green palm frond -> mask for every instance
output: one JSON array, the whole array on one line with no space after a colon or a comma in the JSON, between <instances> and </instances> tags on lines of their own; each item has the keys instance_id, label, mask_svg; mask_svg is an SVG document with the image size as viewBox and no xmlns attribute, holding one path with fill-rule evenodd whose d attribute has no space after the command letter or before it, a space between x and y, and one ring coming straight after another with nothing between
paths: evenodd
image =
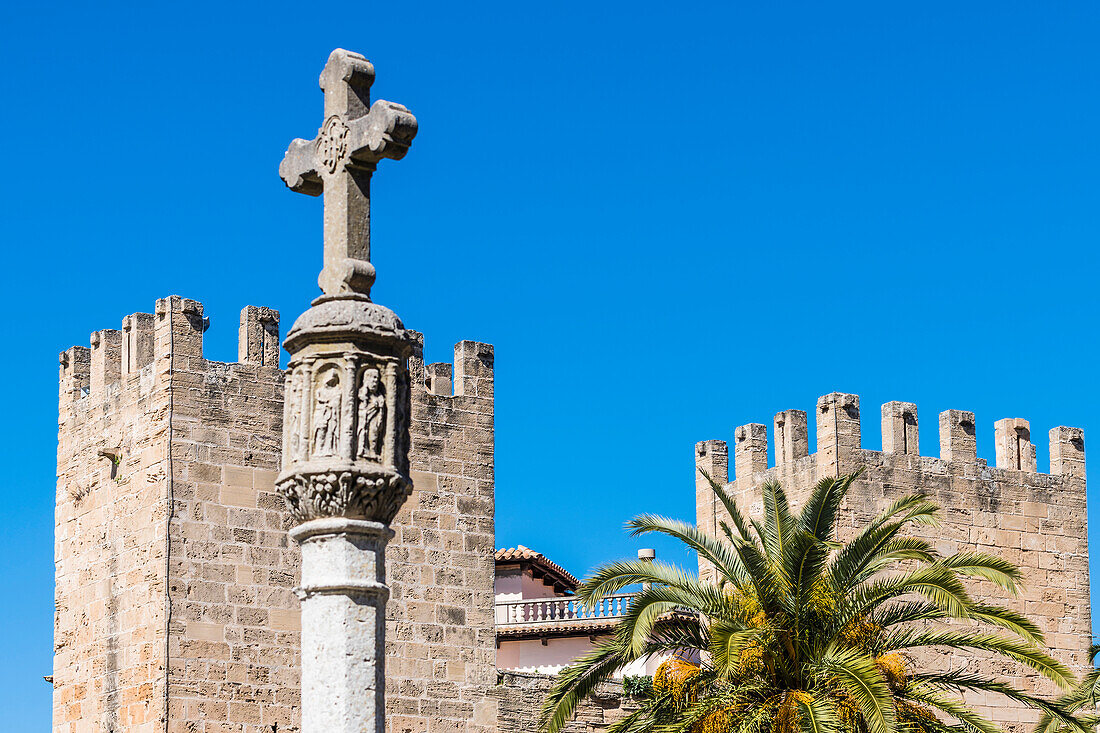
<instances>
[{"instance_id":1,"label":"green palm frond","mask_svg":"<svg viewBox=\"0 0 1100 733\"><path fill-rule=\"evenodd\" d=\"M896 500L868 524L864 531L872 531L888 523L896 521L906 522L914 522L931 526L940 526L941 522L940 518L939 507L931 501L925 493L919 491L907 495Z\"/></svg>"},{"instance_id":2,"label":"green palm frond","mask_svg":"<svg viewBox=\"0 0 1100 733\"><path fill-rule=\"evenodd\" d=\"M785 546L793 537L796 525L796 520L792 515L786 494L778 482L770 480L765 482L761 488L764 504L764 516L762 541L767 555L777 561L781 562L785 555ZM790 580L783 577L784 581Z\"/></svg>"},{"instance_id":3,"label":"green palm frond","mask_svg":"<svg viewBox=\"0 0 1100 733\"><path fill-rule=\"evenodd\" d=\"M1005 683L977 676L955 672L953 673L918 673L913 675L912 680L916 683L956 691L969 690L995 693L1024 704L1042 712L1044 716L1048 716L1075 733L1093 733L1081 721L1077 720L1073 714L1057 701L1049 701L1037 696L1016 689Z\"/></svg>"},{"instance_id":4,"label":"green palm frond","mask_svg":"<svg viewBox=\"0 0 1100 733\"><path fill-rule=\"evenodd\" d=\"M1100 670L1094 668L1083 676L1081 680L1074 689L1059 698L1059 703L1073 710L1086 706L1095 707L1100 703Z\"/></svg>"},{"instance_id":5,"label":"green palm frond","mask_svg":"<svg viewBox=\"0 0 1100 733\"><path fill-rule=\"evenodd\" d=\"M712 478L708 472L700 468L697 469L708 483L712 491L723 505L732 522L737 529L742 540L752 541L751 526L744 516L733 497L727 492L723 486Z\"/></svg>"},{"instance_id":6,"label":"green palm frond","mask_svg":"<svg viewBox=\"0 0 1100 733\"><path fill-rule=\"evenodd\" d=\"M872 531L863 532L840 549L831 563L831 575L839 588L850 589L869 577L868 567L875 561L882 549L898 535L905 527L904 522L893 522L879 527Z\"/></svg>"},{"instance_id":7,"label":"green palm frond","mask_svg":"<svg viewBox=\"0 0 1100 733\"><path fill-rule=\"evenodd\" d=\"M738 554L730 551L730 545L709 534L692 524L652 514L644 514L627 521L626 526L632 537L650 533L660 533L674 538L682 542L709 562L716 566L720 573L733 580L745 577L746 572L742 561Z\"/></svg>"},{"instance_id":8,"label":"green palm frond","mask_svg":"<svg viewBox=\"0 0 1100 733\"><path fill-rule=\"evenodd\" d=\"M868 617L875 624L885 629L904 624L920 621L944 619L948 617L947 613L937 604L926 601L898 601L885 605L880 605L871 612Z\"/></svg>"},{"instance_id":9,"label":"green palm frond","mask_svg":"<svg viewBox=\"0 0 1100 733\"><path fill-rule=\"evenodd\" d=\"M875 549L874 555L868 560L853 578L854 582L858 583L872 577L882 570L890 567L901 561L912 560L927 564L935 562L938 558L938 554L930 542L921 538L895 535L892 539L887 540Z\"/></svg>"},{"instance_id":10,"label":"green palm frond","mask_svg":"<svg viewBox=\"0 0 1100 733\"><path fill-rule=\"evenodd\" d=\"M637 613L632 626L628 654L635 659L640 658L644 653L651 640L653 629L660 617L674 611L679 604L675 602L659 601L651 601L646 603L639 603Z\"/></svg>"},{"instance_id":11,"label":"green palm frond","mask_svg":"<svg viewBox=\"0 0 1100 733\"><path fill-rule=\"evenodd\" d=\"M894 548L904 546L908 541L896 542L906 526L904 522L894 522L883 525L873 532L867 533L848 543L836 554L831 565L831 575L839 588L849 590L868 580L889 564L889 560L883 557ZM915 544L920 544L918 539Z\"/></svg>"},{"instance_id":12,"label":"green palm frond","mask_svg":"<svg viewBox=\"0 0 1100 733\"><path fill-rule=\"evenodd\" d=\"M791 614L797 614L798 610L806 607L815 587L819 584L821 574L827 563L830 553L829 543L834 536L837 513L856 475L842 477L828 477L817 483L797 521L797 532L791 532L792 537L786 548L787 552L781 559L792 590L788 609Z\"/></svg>"},{"instance_id":13,"label":"green palm frond","mask_svg":"<svg viewBox=\"0 0 1100 733\"><path fill-rule=\"evenodd\" d=\"M884 512L874 519L840 550L833 563L832 575L839 587L848 589L867 578L866 570L879 554L884 546L892 540L910 523L938 526L940 520L938 507L929 501L923 494L917 493L902 498L894 502Z\"/></svg>"},{"instance_id":14,"label":"green palm frond","mask_svg":"<svg viewBox=\"0 0 1100 733\"><path fill-rule=\"evenodd\" d=\"M993 625L1012 632L1032 644L1039 645L1044 644L1044 637L1037 625L1025 616L1011 609L992 605L974 603L967 609L968 618L977 623ZM868 617L884 630L918 621L941 620L951 617L940 606L927 602L910 602L892 603L878 608Z\"/></svg>"},{"instance_id":15,"label":"green palm frond","mask_svg":"<svg viewBox=\"0 0 1100 733\"><path fill-rule=\"evenodd\" d=\"M823 696L811 697L809 701L798 700L798 704L802 713L801 717L802 729L805 733L844 733L842 725L831 700Z\"/></svg>"},{"instance_id":16,"label":"green palm frond","mask_svg":"<svg viewBox=\"0 0 1100 733\"><path fill-rule=\"evenodd\" d=\"M732 543L741 540L750 541L750 538L747 538L742 535L735 536L728 523L724 521L719 521L718 526L721 531L728 542Z\"/></svg>"},{"instance_id":17,"label":"green palm frond","mask_svg":"<svg viewBox=\"0 0 1100 733\"><path fill-rule=\"evenodd\" d=\"M971 629L958 630L898 632L882 642L884 647L892 651L925 647L943 647L955 649L974 649L991 652L1017 661L1042 675L1065 689L1072 687L1075 681L1073 673L1064 665L1048 655L1040 649L1024 640L981 632Z\"/></svg>"},{"instance_id":18,"label":"green palm frond","mask_svg":"<svg viewBox=\"0 0 1100 733\"><path fill-rule=\"evenodd\" d=\"M1031 644L1040 645L1045 643L1044 635L1037 625L1021 613L1004 607L982 604L975 604L969 611L970 617L975 621L997 626L1010 631L1025 639Z\"/></svg>"},{"instance_id":19,"label":"green palm frond","mask_svg":"<svg viewBox=\"0 0 1100 733\"><path fill-rule=\"evenodd\" d=\"M645 583L651 583L680 589L687 593L695 594L700 598L714 596L714 591L694 575L677 566L659 561L630 560L611 563L598 567L591 576L579 585L576 592L577 598L587 605L594 605L609 595L617 593L630 586Z\"/></svg>"},{"instance_id":20,"label":"green palm frond","mask_svg":"<svg viewBox=\"0 0 1100 733\"><path fill-rule=\"evenodd\" d=\"M676 587L653 586L638 592L617 626L617 631L624 644L623 651L632 660L640 658L657 642L662 642L665 638L684 639L683 631L694 629L693 638L702 639L697 633L699 624L697 618L686 619L674 613L677 609L688 608L714 616L725 617L729 615L730 600L728 596L711 593L705 585L695 594ZM659 621L662 625L673 624L670 629L658 632L657 627ZM675 644L683 644L678 639Z\"/></svg>"},{"instance_id":21,"label":"green palm frond","mask_svg":"<svg viewBox=\"0 0 1100 733\"><path fill-rule=\"evenodd\" d=\"M723 621L710 624L710 642L707 649L711 657L710 666L720 675L728 678L735 676L742 653L749 644L762 642L771 633L770 629L748 627Z\"/></svg>"},{"instance_id":22,"label":"green palm frond","mask_svg":"<svg viewBox=\"0 0 1100 733\"><path fill-rule=\"evenodd\" d=\"M1017 566L1006 560L984 552L960 552L940 560L941 564L963 575L980 578L991 582L1014 595L1018 595L1023 575Z\"/></svg>"},{"instance_id":23,"label":"green palm frond","mask_svg":"<svg viewBox=\"0 0 1100 733\"><path fill-rule=\"evenodd\" d=\"M763 516L747 518L726 488L701 471L728 514L716 537L689 523L654 515L640 515L627 525L635 535L655 532L677 539L718 571L712 582L671 564L630 561L601 565L578 589L577 599L591 606L634 585L642 584L611 636L559 675L541 711L540 731L559 733L576 713L577 705L626 664L661 656L652 691L637 700L640 706L610 726L609 733L996 733L1000 728L968 707L962 694L998 695L1013 705L1032 707L1042 715L1037 733L1083 733L1099 723L1100 670L1093 670L1055 700L1035 695L993 677L931 671L914 662L930 656L912 651L954 649L963 654L980 653L1019 664L1068 689L1075 681L1068 668L1041 648L1042 630L1022 613L971 597L963 580L990 582L995 590L1018 593L1022 575L1017 566L987 553L966 551L943 557L929 540L907 534L913 526L938 524L938 507L921 493L897 500L845 542L837 539L837 518L857 475L829 477L815 483L800 510L793 509L784 488L774 481L762 485Z\"/></svg>"},{"instance_id":24,"label":"green palm frond","mask_svg":"<svg viewBox=\"0 0 1100 733\"><path fill-rule=\"evenodd\" d=\"M652 631L651 643L652 648L677 654L691 654L697 650L706 648L710 641L709 634L697 615L682 611L664 618Z\"/></svg>"},{"instance_id":25,"label":"green palm frond","mask_svg":"<svg viewBox=\"0 0 1100 733\"><path fill-rule=\"evenodd\" d=\"M834 535L837 516L844 499L859 474L859 472L839 477L827 477L818 481L800 513L798 522L800 531L808 533L822 541L831 540Z\"/></svg>"},{"instance_id":26,"label":"green palm frond","mask_svg":"<svg viewBox=\"0 0 1100 733\"><path fill-rule=\"evenodd\" d=\"M665 622L664 617L679 608L691 608L711 616L724 617L729 616L731 600L728 596L715 592L712 586L698 584L694 587L679 587L655 585L644 589L635 595L626 612L618 623L617 632L623 643L622 651L630 661L641 657L649 646L669 635L684 631L692 628L692 623L696 628L692 631L697 634L698 620L687 621L674 617L667 620L677 622L671 629L658 634L655 627L659 621ZM694 639L702 638L695 634Z\"/></svg>"},{"instance_id":27,"label":"green palm frond","mask_svg":"<svg viewBox=\"0 0 1100 733\"><path fill-rule=\"evenodd\" d=\"M896 729L896 722L893 695L882 674L871 657L856 650L833 648L828 651L814 667L816 672L833 675L841 686L857 701L870 733L893 733Z\"/></svg>"},{"instance_id":28,"label":"green palm frond","mask_svg":"<svg viewBox=\"0 0 1100 733\"><path fill-rule=\"evenodd\" d=\"M782 599L788 588L779 575L775 572L774 564L756 545L744 542L738 542L733 545L746 569L756 597L765 611L776 612L783 607Z\"/></svg>"},{"instance_id":29,"label":"green palm frond","mask_svg":"<svg viewBox=\"0 0 1100 733\"><path fill-rule=\"evenodd\" d=\"M910 594L919 594L943 610L947 617L961 619L968 618L973 602L959 578L952 570L941 565L930 565L911 572L867 583L853 590L849 595L846 612L839 617L843 625L858 617L873 613L883 603Z\"/></svg>"},{"instance_id":30,"label":"green palm frond","mask_svg":"<svg viewBox=\"0 0 1100 733\"><path fill-rule=\"evenodd\" d=\"M1087 672L1072 690L1059 697L1056 701L1065 711L1074 712L1086 707L1095 710L1100 702L1100 669L1094 668ZM1041 717L1035 729L1035 733L1058 733L1066 729L1060 720L1045 712ZM1090 648L1090 660L1095 658L1094 650ZM1086 722L1086 716L1077 715L1082 722Z\"/></svg>"},{"instance_id":31,"label":"green palm frond","mask_svg":"<svg viewBox=\"0 0 1100 733\"><path fill-rule=\"evenodd\" d=\"M929 685L914 682L909 685L903 695L906 699L938 710L958 720L964 729L970 733L1003 733L999 726L969 709L963 701L945 694Z\"/></svg>"}]
</instances>

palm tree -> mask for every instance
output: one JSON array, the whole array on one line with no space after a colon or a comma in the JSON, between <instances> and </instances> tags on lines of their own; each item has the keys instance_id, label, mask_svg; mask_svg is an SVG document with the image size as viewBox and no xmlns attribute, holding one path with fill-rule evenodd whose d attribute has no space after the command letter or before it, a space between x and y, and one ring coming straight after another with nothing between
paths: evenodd
<instances>
[{"instance_id":1,"label":"palm tree","mask_svg":"<svg viewBox=\"0 0 1100 733\"><path fill-rule=\"evenodd\" d=\"M928 648L986 652L1022 664L1067 690L1075 681L1072 672L1041 650L1042 634L1035 624L1014 610L973 601L963 585L963 577L984 579L1011 593L1018 592L1021 573L1012 563L982 552L962 552L943 558L927 540L903 534L909 526L938 524L938 508L921 493L899 499L844 544L835 538L839 508L858 473L819 481L799 513L792 509L779 483L763 485L763 519L748 519L721 485L706 476L732 521L721 523L722 538L709 535L694 525L654 515L642 515L627 523L633 535L657 532L682 541L715 569L717 580L711 583L670 564L637 561L617 562L599 568L578 588L578 597L590 605L633 584L645 584L611 637L561 672L544 704L539 727L546 733L557 733L572 718L578 704L627 663L657 654L672 655L654 674L653 691L636 711L610 727L608 733L716 733L728 731L740 733L916 733L954 731L994 733L1000 728L968 708L961 696L965 691L996 693L1036 709L1067 730L1087 732L1061 702L1047 700L983 675L925 670L914 665L912 653Z\"/></svg>"},{"instance_id":2,"label":"palm tree","mask_svg":"<svg viewBox=\"0 0 1100 733\"><path fill-rule=\"evenodd\" d=\"M1079 715L1078 719L1092 730L1100 721L1100 715L1096 712L1100 703L1100 669L1095 667L1097 657L1100 653L1100 644L1094 644L1089 647L1088 657L1093 666L1070 691L1058 698L1058 702L1065 710L1073 712L1084 709L1091 711L1088 715ZM1045 713L1041 718L1035 733L1062 733L1070 729L1059 720Z\"/></svg>"}]
</instances>

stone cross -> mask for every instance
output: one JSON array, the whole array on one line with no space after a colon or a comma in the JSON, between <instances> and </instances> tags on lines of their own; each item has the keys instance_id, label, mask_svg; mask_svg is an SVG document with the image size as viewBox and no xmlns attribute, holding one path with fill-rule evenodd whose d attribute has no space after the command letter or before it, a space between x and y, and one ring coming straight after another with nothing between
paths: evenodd
<instances>
[{"instance_id":1,"label":"stone cross","mask_svg":"<svg viewBox=\"0 0 1100 733\"><path fill-rule=\"evenodd\" d=\"M325 294L294 322L283 345L289 353L284 406L282 469L275 483L295 522L288 535L302 547L301 585L302 713L302 733L384 733L386 579L384 547L393 533L389 525L412 490L409 462L410 396L408 362L419 342L392 310L368 298L375 273L370 261L370 177L381 158L403 158L418 128L415 118L403 107L386 101L368 102L374 67L361 55L338 49L331 54L319 80L325 99L325 120L315 140L293 140L280 166L280 176L293 191L324 196L324 267L318 280Z\"/></svg>"},{"instance_id":2,"label":"stone cross","mask_svg":"<svg viewBox=\"0 0 1100 733\"><path fill-rule=\"evenodd\" d=\"M370 104L369 92L375 76L373 65L361 55L337 48L330 55L320 77L320 86L324 93L325 121L313 140L296 139L292 141L279 168L280 176L291 190L313 196L324 194L324 267L317 281L326 295L358 293L368 297L376 273L370 262L370 178L382 158L402 159L417 131L417 120L404 106L383 100Z\"/></svg>"}]
</instances>

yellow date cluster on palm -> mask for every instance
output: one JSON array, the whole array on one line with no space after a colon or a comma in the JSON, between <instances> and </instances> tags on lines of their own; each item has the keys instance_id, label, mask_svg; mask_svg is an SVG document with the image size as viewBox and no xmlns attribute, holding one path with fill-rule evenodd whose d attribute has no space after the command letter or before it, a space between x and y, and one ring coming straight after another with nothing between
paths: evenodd
<instances>
[{"instance_id":1,"label":"yellow date cluster on palm","mask_svg":"<svg viewBox=\"0 0 1100 733\"><path fill-rule=\"evenodd\" d=\"M699 666L675 657L666 660L659 665L653 676L653 688L656 693L669 695L683 705L688 704L695 701L694 683L700 672Z\"/></svg>"}]
</instances>

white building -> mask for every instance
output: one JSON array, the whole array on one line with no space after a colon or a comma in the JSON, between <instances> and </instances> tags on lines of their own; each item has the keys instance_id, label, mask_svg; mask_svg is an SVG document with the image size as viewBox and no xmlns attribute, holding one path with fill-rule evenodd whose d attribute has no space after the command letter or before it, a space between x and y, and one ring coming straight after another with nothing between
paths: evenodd
<instances>
[{"instance_id":1,"label":"white building","mask_svg":"<svg viewBox=\"0 0 1100 733\"><path fill-rule=\"evenodd\" d=\"M554 674L593 648L599 639L610 634L617 622L627 612L634 593L612 595L593 609L585 609L573 596L579 581L570 573L538 552L521 545L515 548L497 550L495 554L496 568L495 593L497 668L518 672ZM651 674L663 658L632 664L618 675ZM644 551L646 557L652 557L652 551Z\"/></svg>"}]
</instances>

